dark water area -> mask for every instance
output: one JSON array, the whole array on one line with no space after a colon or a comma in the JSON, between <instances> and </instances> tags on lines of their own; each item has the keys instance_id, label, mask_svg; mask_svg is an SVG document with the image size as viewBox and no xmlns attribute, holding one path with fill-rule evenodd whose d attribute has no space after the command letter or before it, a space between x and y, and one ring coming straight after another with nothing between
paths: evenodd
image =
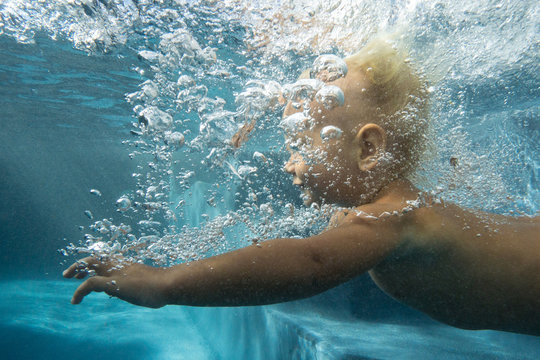
<instances>
[{"instance_id":1,"label":"dark water area","mask_svg":"<svg viewBox=\"0 0 540 360\"><path fill-rule=\"evenodd\" d=\"M46 38L38 38L35 45L18 44L10 38L0 37L1 60L0 65L0 106L2 114L0 118L0 245L0 277L58 278L63 257L57 250L67 245L66 240L75 242L83 236L77 226L89 223L85 210L92 209L94 216L106 218L114 215L114 203L121 192L133 187L132 173L135 168L120 140L126 134L131 111L123 99L124 94L137 86L138 80L129 69L128 63L120 61L117 57L106 58L92 57ZM90 194L89 189L98 188L102 193L101 197Z\"/></svg>"}]
</instances>

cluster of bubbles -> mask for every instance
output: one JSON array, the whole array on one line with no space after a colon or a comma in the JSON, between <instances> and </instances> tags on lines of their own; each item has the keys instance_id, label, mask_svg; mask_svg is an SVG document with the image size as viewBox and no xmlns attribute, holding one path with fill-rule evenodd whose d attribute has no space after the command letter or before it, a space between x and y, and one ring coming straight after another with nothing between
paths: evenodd
<instances>
[{"instance_id":1,"label":"cluster of bubbles","mask_svg":"<svg viewBox=\"0 0 540 360\"><path fill-rule=\"evenodd\" d=\"M324 162L327 154L323 149L312 147L313 137L302 134L308 130L312 132L317 125L311 113L313 102L317 103L327 110L331 110L344 105L345 97L340 87L331 83L347 75L348 68L344 60L336 55L324 54L315 59L309 71L309 79L300 79L294 83L283 85L283 96L289 103L291 107L297 111L283 118L278 125L283 129L286 135L286 145L290 151L297 152L309 164L314 164ZM323 126L318 134L323 142L339 139L343 133L341 129L333 125Z\"/></svg>"},{"instance_id":2,"label":"cluster of bubbles","mask_svg":"<svg viewBox=\"0 0 540 360\"><path fill-rule=\"evenodd\" d=\"M271 188L262 173L282 173L284 147L282 132L275 132L285 102L300 103L308 109L311 101L317 101L328 109L344 104L343 92L337 87L326 83L346 75L346 65L338 56L324 55L315 60L312 72L314 78L283 85L274 80L263 80L265 76L246 81L247 67L230 65L217 57L217 47L203 46L191 27L184 23L177 29L160 28L150 46L138 47L137 56L146 66L133 68L144 78L138 90L125 96L133 107L134 119L130 135L124 142L131 149L130 156L138 165L133 177L137 180L136 188L121 195L115 203L120 221L131 223L130 227L119 225L112 219L95 220L94 214L88 209L88 218L94 222L80 244L70 244L64 251L68 253L88 253L101 256L120 253L129 261L149 261L161 265L190 260L273 237L304 236L321 230L331 213L329 205L304 209L282 195L280 187ZM244 144L251 138L269 139L276 144L268 148ZM219 83L239 88L231 100L230 89L213 92L212 87ZM222 28L225 20L213 16L211 29ZM242 134L235 145L232 140L236 134ZM283 184L290 182L283 173ZM92 189L91 194L101 194L99 190ZM202 194L198 188L206 188Z\"/></svg>"},{"instance_id":3,"label":"cluster of bubbles","mask_svg":"<svg viewBox=\"0 0 540 360\"><path fill-rule=\"evenodd\" d=\"M378 32L402 28L401 41L410 45L410 60L421 64L431 84L433 137L437 139L436 149L417 174L418 183L462 205L504 212L511 210L533 213L537 210L539 170L534 145L538 143L538 110L532 101L537 95L538 74L534 71L537 58L533 45L537 36L534 5L503 1L454 2L382 1L320 1L268 2L263 6L252 6L251 1L225 0L219 3L209 0L182 1L118 0L65 0L52 2L7 0L0 6L0 35L6 34L29 44L42 32L53 38L72 41L74 47L88 52L133 58L133 70L142 78L139 88L125 97L135 113L128 138L124 141L135 164L136 187L119 195L115 205L119 219L101 219L88 209L86 214L92 223L80 244L69 246L67 253L84 252L102 254L120 252L133 261L149 260L162 264L192 259L245 245L245 240L308 235L320 230L333 209L327 205L305 209L292 199L298 196L281 170L286 156L284 134L291 139L286 145L308 153L309 145L298 134L315 126L308 112L314 100L327 110L345 105L343 90L331 83L346 75L348 70L343 58L329 53L352 54ZM325 143L341 138L342 130L332 125L321 128L319 135ZM488 123L493 129L492 138L482 137L480 144L475 136ZM288 101L298 112L281 120L280 112ZM309 68L309 78L293 80L304 69ZM482 106L493 109L495 104L498 112L492 116ZM508 22L509 14L524 21ZM99 197L102 192L93 188L90 195ZM528 95L520 93L521 88L532 89ZM319 152L311 158L325 158ZM507 139L501 147L498 138Z\"/></svg>"}]
</instances>

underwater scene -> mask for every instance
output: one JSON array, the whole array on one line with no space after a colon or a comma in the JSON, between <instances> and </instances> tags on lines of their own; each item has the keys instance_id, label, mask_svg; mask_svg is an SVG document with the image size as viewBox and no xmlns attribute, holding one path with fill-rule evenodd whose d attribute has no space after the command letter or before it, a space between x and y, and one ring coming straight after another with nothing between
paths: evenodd
<instances>
[{"instance_id":1,"label":"underwater scene","mask_svg":"<svg viewBox=\"0 0 540 360\"><path fill-rule=\"evenodd\" d=\"M376 229L372 223L384 223L379 231L368 231L379 244L392 236L394 218L406 219L424 208L457 208L455 218L477 213L479 232L467 218L457 234L473 232L474 239L511 237L528 257L514 257L513 247L486 244L511 254L489 264L490 277L509 299L539 295L540 243L538 216L540 209L540 4L535 1L310 0L266 1L224 0L0 0L0 285L0 349L1 359L538 359L540 355L540 315L537 297L530 310L514 309L520 301L502 301L501 311L525 315L530 325L501 326L494 320L475 323L474 310L455 310L465 317L453 319L449 299L459 305L474 303L449 285L417 285L424 275L413 272L421 265L424 273L448 272L438 279L453 279L471 294L496 294L481 283L459 279L466 266L458 261L432 265L457 250L448 247L408 266L417 248L360 245L370 254L385 251L381 257L366 257L362 270L349 270L345 256L326 268L337 273L310 280L301 290L303 278L292 276L296 283L284 290L274 286L287 271L288 250L270 259L255 257L250 263L269 261L262 274L227 275L215 281L228 290L231 282L246 289L238 298L215 286L210 275L192 276L195 292L167 291L167 302L147 300L162 290L151 285L144 300L120 290L141 287L148 277L127 277L135 285L108 276L132 269L180 269L188 275L209 263L207 271L219 273L214 261L246 249L257 252L304 241L347 238L344 222L360 223L359 229ZM423 193L375 215L364 207L381 203L382 190L406 182ZM387 282L389 258L398 262L411 281ZM530 290L505 285L505 268L514 269ZM428 230L438 239L451 238L443 220ZM310 271L300 256L291 258L300 273ZM267 276L273 280L265 289L254 287ZM359 168L364 177L346 174L351 167ZM480 267L490 254L470 262ZM165 270L154 278L170 278ZM315 263L325 262L313 254Z\"/></svg>"}]
</instances>

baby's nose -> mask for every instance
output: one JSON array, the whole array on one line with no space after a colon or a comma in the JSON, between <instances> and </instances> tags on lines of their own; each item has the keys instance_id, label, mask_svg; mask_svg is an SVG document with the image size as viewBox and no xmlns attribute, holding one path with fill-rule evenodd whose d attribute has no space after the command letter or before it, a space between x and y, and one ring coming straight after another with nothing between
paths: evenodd
<instances>
[{"instance_id":1,"label":"baby's nose","mask_svg":"<svg viewBox=\"0 0 540 360\"><path fill-rule=\"evenodd\" d=\"M291 156L284 166L284 170L288 173L293 174L295 173L295 169L296 157L293 155L291 155Z\"/></svg>"}]
</instances>

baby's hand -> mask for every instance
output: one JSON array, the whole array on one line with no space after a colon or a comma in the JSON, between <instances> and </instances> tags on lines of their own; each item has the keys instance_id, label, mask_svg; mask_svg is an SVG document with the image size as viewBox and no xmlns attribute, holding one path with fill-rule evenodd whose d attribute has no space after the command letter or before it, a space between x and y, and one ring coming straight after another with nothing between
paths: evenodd
<instances>
[{"instance_id":1,"label":"baby's hand","mask_svg":"<svg viewBox=\"0 0 540 360\"><path fill-rule=\"evenodd\" d=\"M96 276L91 276L77 288L71 300L71 304L79 304L85 296L92 292L104 292L111 296L117 297L132 304L154 308L158 308L166 305L164 293L163 276L164 269L155 268L141 264L133 263L118 263L114 261L101 261L93 257L88 257L74 263L62 273L65 278L73 278L82 279L93 272Z\"/></svg>"}]
</instances>

